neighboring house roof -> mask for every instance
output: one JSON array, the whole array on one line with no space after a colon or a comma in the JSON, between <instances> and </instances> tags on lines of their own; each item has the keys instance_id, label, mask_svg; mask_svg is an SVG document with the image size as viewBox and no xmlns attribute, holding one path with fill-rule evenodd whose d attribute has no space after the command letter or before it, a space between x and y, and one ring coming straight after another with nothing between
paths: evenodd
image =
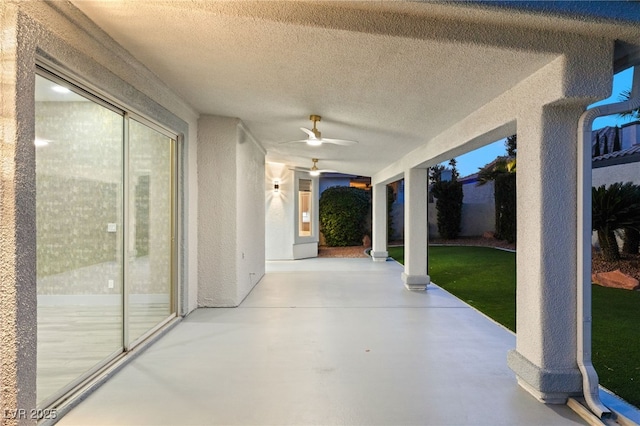
<instances>
[{"instance_id":1,"label":"neighboring house roof","mask_svg":"<svg viewBox=\"0 0 640 426\"><path fill-rule=\"evenodd\" d=\"M464 185L478 182L479 179L478 178L479 173L476 172L476 173L457 179Z\"/></svg>"},{"instance_id":2,"label":"neighboring house roof","mask_svg":"<svg viewBox=\"0 0 640 426\"><path fill-rule=\"evenodd\" d=\"M638 134L638 130L633 128L640 126L640 121L628 122L617 127L613 126L608 126L598 129L592 131L592 157L596 152L596 141L599 141L599 153L602 153L605 149L605 145L608 152L612 152L614 147L614 140L617 131L619 138L620 146L624 149L639 143L640 141Z\"/></svg>"},{"instance_id":3,"label":"neighboring house roof","mask_svg":"<svg viewBox=\"0 0 640 426\"><path fill-rule=\"evenodd\" d=\"M597 168L629 163L636 162L640 162L640 144L636 144L626 149L592 158L592 168Z\"/></svg>"}]
</instances>

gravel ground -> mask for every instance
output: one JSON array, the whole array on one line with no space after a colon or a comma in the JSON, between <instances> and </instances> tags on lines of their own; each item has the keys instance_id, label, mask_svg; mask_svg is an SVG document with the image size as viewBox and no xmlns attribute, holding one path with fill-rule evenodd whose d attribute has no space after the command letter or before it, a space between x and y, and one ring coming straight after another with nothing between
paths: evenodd
<instances>
[{"instance_id":1,"label":"gravel ground","mask_svg":"<svg viewBox=\"0 0 640 426\"><path fill-rule=\"evenodd\" d=\"M607 262L603 261L601 255L595 251L592 255L592 273L608 272L613 271L618 269L625 274L631 276L640 281L640 255L635 255L621 254L622 259L616 262Z\"/></svg>"}]
</instances>

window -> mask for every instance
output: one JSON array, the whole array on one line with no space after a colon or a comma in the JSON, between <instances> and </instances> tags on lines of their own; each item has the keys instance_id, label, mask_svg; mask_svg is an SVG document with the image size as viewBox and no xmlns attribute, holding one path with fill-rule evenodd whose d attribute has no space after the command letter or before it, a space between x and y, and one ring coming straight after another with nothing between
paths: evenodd
<instances>
[{"instance_id":1,"label":"window","mask_svg":"<svg viewBox=\"0 0 640 426\"><path fill-rule=\"evenodd\" d=\"M298 194L298 235L301 237L305 237L312 236L313 229L312 222L312 210L313 206L312 199L312 180L308 179L299 179Z\"/></svg>"}]
</instances>

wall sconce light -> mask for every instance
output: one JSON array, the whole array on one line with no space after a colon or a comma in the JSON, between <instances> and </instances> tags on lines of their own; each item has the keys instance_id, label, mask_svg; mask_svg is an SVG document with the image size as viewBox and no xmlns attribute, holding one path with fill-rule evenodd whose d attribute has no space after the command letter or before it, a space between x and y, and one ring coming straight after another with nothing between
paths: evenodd
<instances>
[{"instance_id":1,"label":"wall sconce light","mask_svg":"<svg viewBox=\"0 0 640 426\"><path fill-rule=\"evenodd\" d=\"M274 193L278 193L279 192L280 182L278 180L274 180L273 185L273 191Z\"/></svg>"}]
</instances>

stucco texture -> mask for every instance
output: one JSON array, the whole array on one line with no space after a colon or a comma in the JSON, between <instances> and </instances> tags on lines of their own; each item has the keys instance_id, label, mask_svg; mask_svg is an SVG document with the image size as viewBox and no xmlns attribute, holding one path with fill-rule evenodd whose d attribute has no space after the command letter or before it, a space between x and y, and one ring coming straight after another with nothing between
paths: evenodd
<instances>
[{"instance_id":1,"label":"stucco texture","mask_svg":"<svg viewBox=\"0 0 640 426\"><path fill-rule=\"evenodd\" d=\"M19 12L14 5L3 3L0 7L0 23L3 30L0 34L0 85L1 131L0 152L1 157L0 204L0 409L2 425L23 424L36 424L34 419L19 419L11 414L21 409L28 410L35 407L36 387L36 318L35 183L35 148L33 144L34 132L31 118L34 114L33 86L34 82L29 64L33 62L36 35L30 28L28 18Z\"/></svg>"},{"instance_id":2,"label":"stucco texture","mask_svg":"<svg viewBox=\"0 0 640 426\"><path fill-rule=\"evenodd\" d=\"M36 405L36 226L34 119L34 76L37 62L70 78L77 78L88 87L110 95L113 102L119 102L176 131L185 146L181 147L182 173L196 158L188 156L189 146L195 146L189 138L190 129L195 138L194 111L154 75L81 13L67 3L29 2L0 2L0 64L1 68L0 107L2 111L0 153L1 157L0 226L1 277L0 284L0 404L0 412L22 409L28 414ZM196 256L189 257L188 248L192 240L186 234L187 226L196 219L191 205L185 205L187 197L181 192L180 211L183 219L181 233L181 278L182 314L188 310L188 287L186 267ZM191 174L185 173L180 178L182 186L188 186ZM21 424L35 423L35 418L20 419ZM3 424L13 424L15 419L5 418Z\"/></svg>"},{"instance_id":3,"label":"stucco texture","mask_svg":"<svg viewBox=\"0 0 640 426\"><path fill-rule=\"evenodd\" d=\"M221 307L238 306L264 274L265 247L264 236L265 232L264 153L250 135L243 130L240 121L234 118L211 116L202 116L198 123L198 136L199 236L198 247L199 259L198 274L199 278L198 305L202 307Z\"/></svg>"}]
</instances>

